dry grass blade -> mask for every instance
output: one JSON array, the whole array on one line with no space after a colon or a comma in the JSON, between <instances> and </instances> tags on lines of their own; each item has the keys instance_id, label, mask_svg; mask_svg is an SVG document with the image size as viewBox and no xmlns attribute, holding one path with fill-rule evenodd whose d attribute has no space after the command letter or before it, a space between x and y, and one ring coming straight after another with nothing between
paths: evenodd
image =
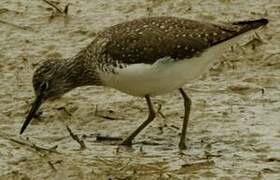
<instances>
[{"instance_id":1,"label":"dry grass blade","mask_svg":"<svg viewBox=\"0 0 280 180\"><path fill-rule=\"evenodd\" d=\"M57 145L53 147L49 148L42 147L37 145L33 143L31 144L17 140L12 138L8 138L1 135L1 137L5 139L21 145L34 149L39 152L46 151L44 152L55 153L61 154L56 150L57 146Z\"/></svg>"},{"instance_id":2,"label":"dry grass blade","mask_svg":"<svg viewBox=\"0 0 280 180\"><path fill-rule=\"evenodd\" d=\"M96 141L122 141L123 139L119 137L115 137L103 136L98 135L97 137L96 135Z\"/></svg>"},{"instance_id":3,"label":"dry grass blade","mask_svg":"<svg viewBox=\"0 0 280 180\"><path fill-rule=\"evenodd\" d=\"M32 28L30 27L25 26L21 26L8 22L1 20L0 19L0 23L8 25L19 29L26 30L32 30Z\"/></svg>"},{"instance_id":4,"label":"dry grass blade","mask_svg":"<svg viewBox=\"0 0 280 180\"><path fill-rule=\"evenodd\" d=\"M57 171L57 170L54 165L51 161L48 161L48 163L52 170Z\"/></svg>"},{"instance_id":5,"label":"dry grass blade","mask_svg":"<svg viewBox=\"0 0 280 180\"><path fill-rule=\"evenodd\" d=\"M162 118L166 119L166 116L161 112L162 106L163 105L159 104L157 112Z\"/></svg>"},{"instance_id":6,"label":"dry grass blade","mask_svg":"<svg viewBox=\"0 0 280 180\"><path fill-rule=\"evenodd\" d=\"M97 117L99 117L109 120L120 120L123 118L112 117L108 115L101 114L98 110L98 106L96 105L95 111L94 115Z\"/></svg>"},{"instance_id":7,"label":"dry grass blade","mask_svg":"<svg viewBox=\"0 0 280 180\"><path fill-rule=\"evenodd\" d=\"M210 160L206 160L204 161L200 161L189 163L183 164L182 167L189 167L195 169L197 169L201 168L205 166L209 166L214 165L214 161Z\"/></svg>"},{"instance_id":8,"label":"dry grass blade","mask_svg":"<svg viewBox=\"0 0 280 180\"><path fill-rule=\"evenodd\" d=\"M83 140L80 139L77 135L73 133L71 129L70 130L69 126L66 125L66 127L71 137L80 144L80 149L82 150L86 149L86 146Z\"/></svg>"},{"instance_id":9,"label":"dry grass blade","mask_svg":"<svg viewBox=\"0 0 280 180\"><path fill-rule=\"evenodd\" d=\"M56 9L59 13L64 14L64 12L54 4L46 0L43 0L43 1L52 7ZM68 8L67 7L67 9L68 9Z\"/></svg>"},{"instance_id":10,"label":"dry grass blade","mask_svg":"<svg viewBox=\"0 0 280 180\"><path fill-rule=\"evenodd\" d=\"M162 144L155 142L151 142L147 141L143 140L145 141L140 141L133 144L137 144L150 145L162 145Z\"/></svg>"},{"instance_id":11,"label":"dry grass blade","mask_svg":"<svg viewBox=\"0 0 280 180\"><path fill-rule=\"evenodd\" d=\"M100 115L98 114L97 116L105 119L112 120L117 120L117 118L105 115Z\"/></svg>"},{"instance_id":12,"label":"dry grass blade","mask_svg":"<svg viewBox=\"0 0 280 180\"><path fill-rule=\"evenodd\" d=\"M57 109L57 110L62 111L64 111L68 116L72 116L72 114L64 107L60 107L58 108Z\"/></svg>"}]
</instances>

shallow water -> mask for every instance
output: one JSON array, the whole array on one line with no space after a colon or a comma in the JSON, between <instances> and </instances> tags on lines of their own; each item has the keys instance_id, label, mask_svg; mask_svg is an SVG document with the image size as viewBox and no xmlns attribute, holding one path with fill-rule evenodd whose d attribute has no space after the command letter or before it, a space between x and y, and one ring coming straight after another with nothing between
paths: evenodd
<instances>
[{"instance_id":1,"label":"shallow water","mask_svg":"<svg viewBox=\"0 0 280 180\"><path fill-rule=\"evenodd\" d=\"M133 1L127 0L112 1L84 0L61 1L57 6L63 8L67 3L71 3L66 17L57 13L47 4L42 1L1 0L0 5L0 75L0 179L90 179L94 178L105 179L202 179L279 179L280 173L280 45L280 4L278 0L230 0L202 1L168 0L164 1L146 0ZM31 81L33 72L39 62L48 58L64 58L72 56L89 43L97 31L114 24L139 17L169 15L211 22L216 22L267 17L271 21L268 26L257 31L261 41L255 36L249 36L221 56L221 62L212 68L209 73L196 81L184 87L192 98L193 102L190 125L188 132L188 150L180 152L177 147L182 120L183 110L182 100L178 92L174 92L153 98L156 107L162 106L160 116L135 139L136 144L132 148L118 147L115 142L96 142L96 136L126 137L132 131L145 119L147 112L144 99L128 96L112 89L100 87L87 87L79 88L67 94L61 100L44 104L41 109L43 113L39 119L35 119L23 135L19 137L19 131L33 97ZM79 144L70 137L65 125L69 125L73 132L84 140L87 149L80 150ZM51 152L42 150L35 147L53 148Z\"/></svg>"}]
</instances>

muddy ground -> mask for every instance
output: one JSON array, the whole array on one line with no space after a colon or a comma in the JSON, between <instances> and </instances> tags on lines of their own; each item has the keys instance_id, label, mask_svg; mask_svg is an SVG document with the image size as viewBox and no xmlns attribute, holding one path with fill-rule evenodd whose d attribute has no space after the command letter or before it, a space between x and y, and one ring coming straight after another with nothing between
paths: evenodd
<instances>
[{"instance_id":1,"label":"muddy ground","mask_svg":"<svg viewBox=\"0 0 280 180\"><path fill-rule=\"evenodd\" d=\"M0 148L0 179L155 179L280 179L280 173L280 18L280 0L210 0L206 1L198 0L191 1L181 0L117 0L87 0L51 1L58 2L56 6L63 10L66 5L70 3L67 15L59 12L42 0L35 1L29 0L1 0L0 5ZM97 87L85 87L76 89L64 96L61 100L44 104L41 109L43 113L29 126L24 135L20 136L19 131L34 96L31 81L33 72L39 62L49 58L64 58L72 56L88 44L97 32L108 26L138 17L168 15L213 22L250 19L265 17L271 21L267 27L258 30L256 35L248 36L221 56L221 62L212 68L209 73L184 87L192 98L193 104L187 142L188 149L180 152L177 147L183 115L183 103L178 91L153 98L156 107L163 106L156 120L137 137L132 148L118 147L115 142L97 142L96 136L125 137L135 129L147 116L147 109L144 99L132 97L109 88ZM66 125L85 142L86 149L81 150L79 144L69 136Z\"/></svg>"}]
</instances>

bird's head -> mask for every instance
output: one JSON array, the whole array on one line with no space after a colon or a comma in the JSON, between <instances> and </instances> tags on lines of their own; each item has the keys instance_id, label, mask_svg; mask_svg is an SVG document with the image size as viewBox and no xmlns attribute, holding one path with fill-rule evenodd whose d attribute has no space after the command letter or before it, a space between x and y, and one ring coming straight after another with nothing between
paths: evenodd
<instances>
[{"instance_id":1,"label":"bird's head","mask_svg":"<svg viewBox=\"0 0 280 180\"><path fill-rule=\"evenodd\" d=\"M69 76L71 80L71 70L66 68L65 65L59 60L50 60L46 61L35 70L33 77L33 86L35 94L35 101L34 101L21 129L20 134L22 134L34 116L41 105L41 104L47 100L52 100L56 99L60 97L67 92L74 88L73 84L70 80L69 82Z\"/></svg>"}]
</instances>

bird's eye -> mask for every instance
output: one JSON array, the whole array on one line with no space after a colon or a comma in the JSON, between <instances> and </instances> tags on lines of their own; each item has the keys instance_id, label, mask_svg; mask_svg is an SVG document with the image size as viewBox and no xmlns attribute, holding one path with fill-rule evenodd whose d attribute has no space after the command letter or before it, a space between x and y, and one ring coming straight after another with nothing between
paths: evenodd
<instances>
[{"instance_id":1,"label":"bird's eye","mask_svg":"<svg viewBox=\"0 0 280 180\"><path fill-rule=\"evenodd\" d=\"M47 89L48 89L48 82L44 81L40 86L40 90L43 91Z\"/></svg>"}]
</instances>

